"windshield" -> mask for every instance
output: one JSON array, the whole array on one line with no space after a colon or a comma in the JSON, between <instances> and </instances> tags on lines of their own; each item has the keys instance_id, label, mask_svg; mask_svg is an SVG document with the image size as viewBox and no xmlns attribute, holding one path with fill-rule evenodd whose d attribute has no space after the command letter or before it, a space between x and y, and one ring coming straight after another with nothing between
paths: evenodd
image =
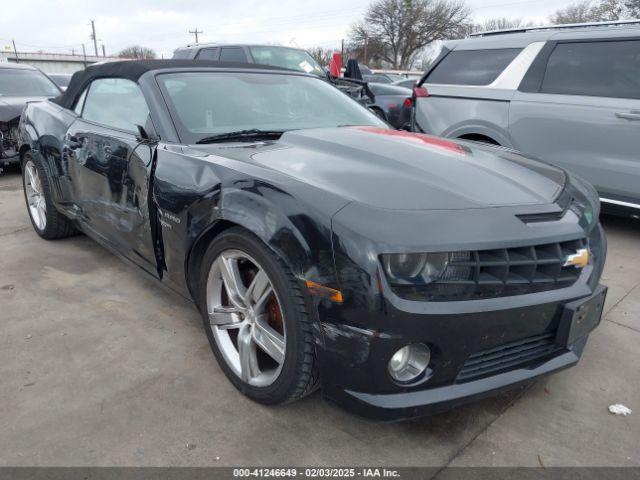
<instances>
[{"instance_id":1,"label":"windshield","mask_svg":"<svg viewBox=\"0 0 640 480\"><path fill-rule=\"evenodd\" d=\"M60 95L60 91L56 85L42 73L36 70L32 70L8 68L0 68L0 95L7 96L22 96L26 97L33 96L46 96L51 97Z\"/></svg>"},{"instance_id":2,"label":"windshield","mask_svg":"<svg viewBox=\"0 0 640 480\"><path fill-rule=\"evenodd\" d=\"M303 50L283 47L271 46L251 46L250 50L255 62L259 64L270 65L317 75L322 77L326 76L325 72L309 53Z\"/></svg>"},{"instance_id":3,"label":"windshield","mask_svg":"<svg viewBox=\"0 0 640 480\"><path fill-rule=\"evenodd\" d=\"M377 116L325 81L313 77L289 74L231 72L183 72L179 73L162 74L157 77L177 126L180 136L185 143L193 143L206 137L223 133L254 129L274 131L334 127L349 125L363 125L389 128Z\"/></svg>"}]
</instances>

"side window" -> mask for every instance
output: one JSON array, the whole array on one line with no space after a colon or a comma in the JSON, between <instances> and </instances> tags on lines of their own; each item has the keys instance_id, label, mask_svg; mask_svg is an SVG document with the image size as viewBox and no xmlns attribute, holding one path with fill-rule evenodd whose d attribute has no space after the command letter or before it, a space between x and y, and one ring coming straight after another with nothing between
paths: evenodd
<instances>
[{"instance_id":1,"label":"side window","mask_svg":"<svg viewBox=\"0 0 640 480\"><path fill-rule=\"evenodd\" d=\"M220 48L204 48L206 49L201 49L198 53L195 59L202 60L218 61L219 52Z\"/></svg>"},{"instance_id":2,"label":"side window","mask_svg":"<svg viewBox=\"0 0 640 480\"><path fill-rule=\"evenodd\" d=\"M569 43L558 44L550 55L541 89L542 93L640 99L640 40L614 41Z\"/></svg>"},{"instance_id":3,"label":"side window","mask_svg":"<svg viewBox=\"0 0 640 480\"><path fill-rule=\"evenodd\" d=\"M75 113L80 116L81 115L85 100L88 89L88 87L85 89L77 100L75 105L74 110Z\"/></svg>"},{"instance_id":4,"label":"side window","mask_svg":"<svg viewBox=\"0 0 640 480\"><path fill-rule=\"evenodd\" d=\"M110 127L126 131L137 132L137 125L146 125L149 112L146 102L137 84L130 80L115 78L95 80L91 83L82 112L82 118Z\"/></svg>"},{"instance_id":5,"label":"side window","mask_svg":"<svg viewBox=\"0 0 640 480\"><path fill-rule=\"evenodd\" d=\"M189 49L178 49L174 51L172 59L186 59L190 58L190 53L191 53Z\"/></svg>"},{"instance_id":6,"label":"side window","mask_svg":"<svg viewBox=\"0 0 640 480\"><path fill-rule=\"evenodd\" d=\"M236 62L247 63L247 58L243 48L241 47L221 47L220 61L225 62Z\"/></svg>"},{"instance_id":7,"label":"side window","mask_svg":"<svg viewBox=\"0 0 640 480\"><path fill-rule=\"evenodd\" d=\"M444 58L427 77L424 83L459 85L474 85L479 86L491 84L514 59L522 50L515 48L513 49L467 50L453 51Z\"/></svg>"}]
</instances>

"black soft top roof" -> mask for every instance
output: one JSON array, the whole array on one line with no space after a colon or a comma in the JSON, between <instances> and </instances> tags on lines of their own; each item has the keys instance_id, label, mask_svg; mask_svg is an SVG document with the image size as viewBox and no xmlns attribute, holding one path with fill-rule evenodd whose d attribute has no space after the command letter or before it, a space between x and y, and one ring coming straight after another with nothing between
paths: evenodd
<instances>
[{"instance_id":1,"label":"black soft top roof","mask_svg":"<svg viewBox=\"0 0 640 480\"><path fill-rule=\"evenodd\" d=\"M156 70L190 68L225 68L263 70L293 71L279 67L257 64L178 59L168 60L145 60L110 62L90 66L73 74L67 89L63 94L51 100L64 108L72 108L75 100L91 81L100 78L123 78L137 82L140 77L147 72Z\"/></svg>"}]
</instances>

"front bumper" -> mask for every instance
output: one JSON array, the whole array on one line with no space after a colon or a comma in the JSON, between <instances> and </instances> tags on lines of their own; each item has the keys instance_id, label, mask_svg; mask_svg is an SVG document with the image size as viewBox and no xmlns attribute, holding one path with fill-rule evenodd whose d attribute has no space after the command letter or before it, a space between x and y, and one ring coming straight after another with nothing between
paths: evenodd
<instances>
[{"instance_id":1,"label":"front bumper","mask_svg":"<svg viewBox=\"0 0 640 480\"><path fill-rule=\"evenodd\" d=\"M394 420L407 419L441 413L470 402L495 395L501 392L527 383L533 379L556 372L574 365L578 362L586 341L586 337L569 350L535 367L512 370L476 381L439 387L420 391L378 395L345 390L340 398L328 398L335 401L348 410L366 417L381 420Z\"/></svg>"},{"instance_id":2,"label":"front bumper","mask_svg":"<svg viewBox=\"0 0 640 480\"><path fill-rule=\"evenodd\" d=\"M570 367L578 362L590 332L599 323L607 287L597 286L591 295L577 299L555 300L540 304L482 312L417 316L394 310L388 312L402 328L391 332L380 333L356 328L323 324L325 348L321 357L322 375L329 376L332 381L323 383L323 392L326 398L355 413L371 418L386 420L396 420L436 414L517 386L536 378ZM387 363L393 352L404 345L418 342L426 343L431 347L433 356L428 373L422 382L410 387L403 387L393 383L387 372ZM493 366L490 374L481 372L478 378L463 379L461 374L469 357L482 351L494 352L507 345L520 345L523 338L548 338L547 350L532 358L520 357L520 361L507 356L503 366ZM597 304L598 310L588 324L569 335L570 326L575 324L574 311L582 305ZM551 298L557 291L530 296ZM491 358L500 356L492 353Z\"/></svg>"},{"instance_id":3,"label":"front bumper","mask_svg":"<svg viewBox=\"0 0 640 480\"><path fill-rule=\"evenodd\" d=\"M5 166L7 166L20 163L20 156L17 154L9 156L0 155L0 167Z\"/></svg>"},{"instance_id":4,"label":"front bumper","mask_svg":"<svg viewBox=\"0 0 640 480\"><path fill-rule=\"evenodd\" d=\"M6 166L20 162L20 158L17 143L13 137L9 136L9 132L4 132L0 131L0 167Z\"/></svg>"}]
</instances>

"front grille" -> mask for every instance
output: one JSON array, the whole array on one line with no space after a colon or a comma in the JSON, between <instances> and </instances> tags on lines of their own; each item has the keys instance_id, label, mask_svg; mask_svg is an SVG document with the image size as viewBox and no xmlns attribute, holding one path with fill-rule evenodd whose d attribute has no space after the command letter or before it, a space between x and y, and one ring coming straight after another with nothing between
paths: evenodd
<instances>
[{"instance_id":1,"label":"front grille","mask_svg":"<svg viewBox=\"0 0 640 480\"><path fill-rule=\"evenodd\" d=\"M588 246L586 238L570 241L522 247L460 252L452 252L447 268L437 281L424 285L393 285L394 289L399 296L412 300L433 301L447 301L481 299L509 296L553 290L572 286L580 276L582 269L571 266L564 266L567 257Z\"/></svg>"},{"instance_id":2,"label":"front grille","mask_svg":"<svg viewBox=\"0 0 640 480\"><path fill-rule=\"evenodd\" d=\"M457 377L456 382L466 382L493 375L505 371L527 366L555 356L567 350L554 342L555 333L545 333L509 343L473 354L467 360Z\"/></svg>"}]
</instances>

